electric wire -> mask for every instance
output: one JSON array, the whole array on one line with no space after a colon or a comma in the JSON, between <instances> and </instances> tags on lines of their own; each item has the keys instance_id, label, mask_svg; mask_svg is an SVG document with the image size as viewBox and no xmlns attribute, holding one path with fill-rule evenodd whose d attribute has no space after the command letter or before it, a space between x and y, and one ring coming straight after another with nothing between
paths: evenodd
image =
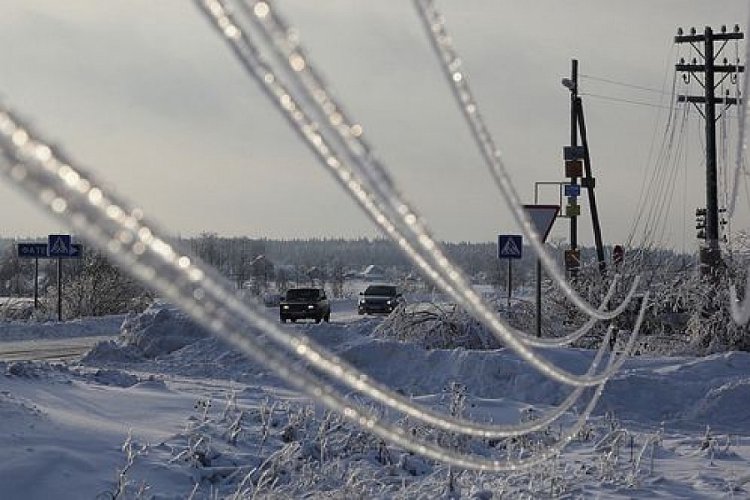
<instances>
[{"instance_id":1,"label":"electric wire","mask_svg":"<svg viewBox=\"0 0 750 500\"><path fill-rule=\"evenodd\" d=\"M269 339L282 345L295 346L294 352L315 366L316 356L304 357L308 346L297 339L289 340L269 319L247 307L229 292L229 286L216 278L211 278L201 266L186 255L180 255L170 244L142 222L142 216L136 210L128 209L94 185L77 170L59 159L47 145L30 138L27 130L19 126L9 113L2 115L3 147L5 154L22 161L5 169L6 174L60 216L67 216L68 221L98 247L104 249L144 281L161 284L157 288L188 310L192 317L247 351L257 349L254 358L264 361L276 371L317 397L330 407L337 407L344 415L385 438L436 459L453 460L456 465L497 470L513 470L520 464L531 463L545 454L541 453L532 460L499 466L497 462L470 458L431 445L403 439L393 428L367 417L356 408L345 406L346 400L328 386L322 385L310 374L285 365L269 346L251 342L226 325L234 318L240 318L269 335ZM636 329L624 354L628 353L637 336L648 301L648 296L642 304ZM158 274L165 269L181 272L180 279L157 280ZM338 380L346 379L346 374L340 365L330 369ZM360 378L353 384L364 392L372 388L365 379ZM231 23L220 24L227 37L236 34ZM625 359L624 355L612 360L612 369L616 369ZM103 228L107 221L114 222L111 235ZM138 261L142 255L147 263L150 256L155 265ZM606 377L597 389L599 395ZM563 439L559 441L564 446L567 440ZM124 252L132 244L131 252ZM318 369L327 367L318 363ZM594 400L588 406L593 409Z\"/></svg>"},{"instance_id":2,"label":"electric wire","mask_svg":"<svg viewBox=\"0 0 750 500\"><path fill-rule=\"evenodd\" d=\"M644 258L648 251L654 248L662 242L668 204L667 200L672 198L669 194L674 188L673 180L676 170L676 165L680 163L680 153L682 149L689 109L682 105L678 129L674 111L670 110L665 131L659 151L654 162L647 188L644 190L645 195L640 199L646 203L640 203L640 207L631 232L631 241L638 227L642 227L640 240L637 246L641 249L640 256ZM672 92L674 97L675 92L676 74L673 78Z\"/></svg>"},{"instance_id":3,"label":"electric wire","mask_svg":"<svg viewBox=\"0 0 750 500\"><path fill-rule=\"evenodd\" d=\"M399 193L385 168L378 160L363 133L351 134L355 123L334 96L302 45L298 33L291 29L275 7L266 1L239 1L240 12L256 25L264 40L273 50L277 62L291 72L288 90L295 89L297 102L304 108L304 102L318 104L312 108L305 108L319 122L319 131L324 134L332 128L336 131L326 137L332 149L347 157L352 164L360 166L358 172L370 181L368 185L384 205L391 208L390 214L394 223L399 222L406 206L406 211L416 214ZM555 347L564 345L579 339L591 329L598 319L594 318L575 331L565 336L549 339L541 339L516 329L512 330L526 344L533 347ZM425 259L433 262L431 271L439 272L444 265L444 253L424 255ZM610 286L610 290L597 311L603 311L615 288L618 277L615 276ZM413 230L420 233L419 239L428 231L416 217ZM446 291L461 304L466 302L454 289ZM468 288L466 277L457 286ZM627 305L627 299L616 311L621 312ZM449 271L445 281L452 279ZM402 226L403 232L410 229ZM435 250L439 248L435 242Z\"/></svg>"},{"instance_id":4,"label":"electric wire","mask_svg":"<svg viewBox=\"0 0 750 500\"><path fill-rule=\"evenodd\" d=\"M129 205L105 190L85 172L38 138L8 110L0 108L0 150L6 160L0 166L0 172L34 200L76 230L88 241L137 279L155 289L184 310L194 320L260 363L272 369L283 379L356 424L390 442L427 457L460 467L491 471L508 471L531 467L559 453L581 429L602 393L606 380L596 387L595 393L577 422L554 444L528 458L495 460L460 453L408 435L403 429L380 420L366 408L355 404L309 370L292 363L268 342L278 335L288 335L255 305L245 304L234 294L230 283L200 262L177 249L156 226L146 220L142 211ZM642 302L636 324L624 350L628 353L638 337L649 299L647 293ZM360 378L355 385L359 391L368 394L369 385L366 378ZM626 358L610 357L610 368L619 368ZM306 344L298 342L296 354L305 360ZM341 367L333 372L337 380L344 381L346 375Z\"/></svg>"},{"instance_id":5,"label":"electric wire","mask_svg":"<svg viewBox=\"0 0 750 500\"><path fill-rule=\"evenodd\" d=\"M324 163L333 170L338 180L347 179L343 184L367 210L373 220L387 230L390 237L396 238L401 248L411 250L408 241L398 235L398 230L370 199L370 194L359 180L354 181L348 164L335 155L323 137L317 133L317 128L270 67L262 60L255 45L250 43L246 35L226 10L223 3L218 0L198 1L198 6L215 28L219 31L246 68L276 105L296 132ZM473 290L469 289L456 299L459 303L494 332L502 342L538 371L555 380L573 386L585 385L590 386L597 385L615 372L605 372L595 376L577 375L558 368L528 348L508 325L492 311L485 307L480 297ZM333 366L341 366L330 361L336 359L334 355L316 345L311 347L310 355L314 354L313 364L319 364L320 369L329 369ZM621 313L634 295L637 284L636 280L624 302L613 313ZM450 262L444 257L439 261L442 267L450 268L453 278L460 278L459 272L450 266ZM436 272L430 275L442 289L451 290ZM410 225L415 222L416 217L411 217ZM413 214L407 213L407 222ZM419 260L420 265L424 266L424 260ZM410 257L414 257L413 253L407 253Z\"/></svg>"},{"instance_id":6,"label":"electric wire","mask_svg":"<svg viewBox=\"0 0 750 500\"><path fill-rule=\"evenodd\" d=\"M744 164L747 155L748 145L748 139L746 129L747 125L748 103L746 98L749 94L750 90L750 84L747 77L743 77L740 95L740 110L738 120L738 139L735 156L735 165L733 179L733 188L729 203L727 207L727 214L731 217L734 215L738 194L740 176L743 172L747 175L747 170ZM745 48L745 52L746 68L750 60L750 38L746 37ZM736 58L739 59L739 53Z\"/></svg>"},{"instance_id":7,"label":"electric wire","mask_svg":"<svg viewBox=\"0 0 750 500\"><path fill-rule=\"evenodd\" d=\"M669 93L664 91L663 89L661 90L649 87L624 82L608 78L601 77L587 74L579 73L579 78L587 79L599 82L606 83L623 87L631 88L644 91L665 95L669 95Z\"/></svg>"},{"instance_id":8,"label":"electric wire","mask_svg":"<svg viewBox=\"0 0 750 500\"><path fill-rule=\"evenodd\" d=\"M667 109L671 109L670 107L658 104L648 102L610 96L594 93L586 92L582 92L578 94L581 96L586 96L610 101L624 103L654 108Z\"/></svg>"},{"instance_id":9,"label":"electric wire","mask_svg":"<svg viewBox=\"0 0 750 500\"><path fill-rule=\"evenodd\" d=\"M299 102L312 100L318 104L318 110L312 114L317 115L322 128L332 126L347 150L345 154L351 159L354 166L359 165L359 171L365 178L369 177L374 191L384 198L384 204L396 209L400 219L404 212L415 215L415 211L408 205L394 188L390 177L381 163L377 160L368 144L364 141L363 134L351 134L351 120L347 118L347 114L330 93L327 86L313 66L300 42L296 32L293 38L288 35L291 31L269 2L261 1L249 1L247 4L240 2L241 9L258 27L265 40L272 45L278 60L290 68L302 94ZM470 290L465 279L457 268L446 268L447 260L435 241L421 222L421 217L415 216L409 221L407 229L417 234L419 242L429 250L426 259L432 260L438 272L445 268L446 281L457 281L456 288L462 290ZM387 179L386 189L381 189L379 178ZM465 303L465 299L455 296L453 292L449 292L457 300ZM521 332L525 339L533 341L527 334ZM594 315L602 320L602 312Z\"/></svg>"},{"instance_id":10,"label":"electric wire","mask_svg":"<svg viewBox=\"0 0 750 500\"><path fill-rule=\"evenodd\" d=\"M601 319L611 319L611 314L602 315L592 308L572 287L560 270L552 256L548 253L525 211L502 158L502 153L497 147L479 111L477 103L469 86L462 61L454 49L451 39L447 32L443 16L438 12L432 0L414 0L414 4L433 48L440 62L441 67L455 98L495 182L504 196L503 198L515 221L529 240L532 247L549 276L557 283L561 291L572 303L587 315ZM637 276L630 291L636 288L640 280Z\"/></svg>"},{"instance_id":11,"label":"electric wire","mask_svg":"<svg viewBox=\"0 0 750 500\"><path fill-rule=\"evenodd\" d=\"M147 226L139 224L141 216L134 210L124 210L120 204L114 203L99 188L91 186L91 182L70 166L60 161L48 146L30 139L27 130L20 128L7 113L2 118L2 128L5 133L5 148L18 147L17 156L27 161L36 160L42 165L32 172L21 162L6 170L10 177L20 183L27 181L30 193L39 195L39 200L57 214L68 214L70 223L101 248L106 248L110 254L120 255L124 246L133 242L131 257L142 255L150 249L156 258L183 269L189 280L200 282L200 286L192 290L192 299L204 300L208 291L219 296L206 310L188 310L216 330L221 330L222 320L207 321L205 316L218 308L230 306L229 310L234 317L236 308L250 315L248 320L273 331L273 325L259 321L260 314L247 313L248 308L227 292L227 285L222 288L216 281L208 279L206 274L185 255L181 256L164 240L154 236L154 232ZM100 209L100 215L123 225L110 237L104 238L100 227L95 226L85 212L73 210L75 204L71 203L71 194L78 193L78 204L89 202ZM146 281L155 279L156 268L123 258L119 260L129 264L128 269ZM181 290L179 279L162 281L162 290L166 296L178 299ZM56 185L69 186L63 196L55 196L59 193L50 188ZM47 175L42 183L28 174L40 172ZM297 344L297 354L302 355L306 350L302 344ZM367 384L361 378L358 385L366 388ZM641 312L645 312L646 302L643 302ZM349 410L350 415L356 415L355 411ZM625 362L622 356L617 362Z\"/></svg>"},{"instance_id":12,"label":"electric wire","mask_svg":"<svg viewBox=\"0 0 750 500\"><path fill-rule=\"evenodd\" d=\"M639 190L639 197L637 205L636 215L633 221L626 245L627 247L632 248L635 235L644 214L644 205L653 199L646 193L653 188L653 182L647 182L647 179L652 178L657 168L658 162L664 152L668 137L673 124L675 109L675 96L677 81L677 73L671 72L672 76L671 83L671 89L669 101L669 111L664 128L664 132L660 135L657 134L658 125L661 120L662 114L661 109L658 113L651 138L646 164L647 169L651 169L651 175L642 175L641 186ZM637 246L638 250L634 260L639 262L643 259L644 247L642 241L641 244ZM662 88L666 88L669 69L665 69L662 81ZM654 152L657 137L661 138L656 161L654 161ZM676 56L679 58L681 49L678 45ZM670 57L674 50L674 45L671 44Z\"/></svg>"},{"instance_id":13,"label":"electric wire","mask_svg":"<svg viewBox=\"0 0 750 500\"><path fill-rule=\"evenodd\" d=\"M747 157L748 145L747 120L749 103L747 98L750 87L749 78L743 78L741 97L742 96L740 117L738 126L739 132L735 162L733 189L727 212L731 217L735 214L740 176L743 171L747 174L745 163ZM750 280L746 276L743 299L739 299L735 283L730 283L729 288L730 300L730 310L732 317L736 324L745 326L750 320ZM745 67L750 66L750 38L746 37L745 48ZM750 266L746 275L750 277ZM750 26L750 19L747 25Z\"/></svg>"}]
</instances>

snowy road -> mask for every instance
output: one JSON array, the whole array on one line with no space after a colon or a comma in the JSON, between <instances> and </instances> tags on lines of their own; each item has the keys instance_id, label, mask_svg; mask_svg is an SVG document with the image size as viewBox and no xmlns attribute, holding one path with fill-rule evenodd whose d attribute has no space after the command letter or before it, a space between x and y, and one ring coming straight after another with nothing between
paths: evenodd
<instances>
[{"instance_id":1,"label":"snowy road","mask_svg":"<svg viewBox=\"0 0 750 500\"><path fill-rule=\"evenodd\" d=\"M43 360L72 360L80 357L99 341L117 338L109 335L102 336L94 336L59 339L40 339L21 341L0 342L0 361Z\"/></svg>"}]
</instances>

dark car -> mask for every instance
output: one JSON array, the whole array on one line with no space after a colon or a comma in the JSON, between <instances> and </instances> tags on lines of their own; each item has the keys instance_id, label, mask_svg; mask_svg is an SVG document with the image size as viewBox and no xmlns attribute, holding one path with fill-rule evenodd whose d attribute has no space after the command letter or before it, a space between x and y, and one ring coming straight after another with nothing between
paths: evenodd
<instances>
[{"instance_id":1,"label":"dark car","mask_svg":"<svg viewBox=\"0 0 750 500\"><path fill-rule=\"evenodd\" d=\"M360 297L358 305L358 314L383 313L390 313L400 304L404 302L403 296L395 285L370 285L364 292L360 292Z\"/></svg>"},{"instance_id":2,"label":"dark car","mask_svg":"<svg viewBox=\"0 0 750 500\"><path fill-rule=\"evenodd\" d=\"M299 319L313 319L318 323L323 320L327 322L330 320L330 304L323 289L317 288L294 288L287 291L285 296L280 300L280 319L282 323L288 320L294 322Z\"/></svg>"}]
</instances>

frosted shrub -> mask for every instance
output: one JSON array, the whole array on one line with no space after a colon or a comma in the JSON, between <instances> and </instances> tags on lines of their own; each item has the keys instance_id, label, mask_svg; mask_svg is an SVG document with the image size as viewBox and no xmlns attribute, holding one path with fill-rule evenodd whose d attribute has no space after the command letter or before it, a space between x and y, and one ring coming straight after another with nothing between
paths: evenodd
<instances>
[{"instance_id":1,"label":"frosted shrub","mask_svg":"<svg viewBox=\"0 0 750 500\"><path fill-rule=\"evenodd\" d=\"M122 468L117 470L115 483L112 489L99 494L96 498L102 500L107 499L116 500L126 498L130 498L139 499L148 497L147 493L150 488L145 482L141 482L137 487L133 488L133 481L129 478L129 473L137 458L148 453L148 445L137 446L133 441L132 432L129 432L121 448L122 451L125 455L125 464Z\"/></svg>"},{"instance_id":2,"label":"frosted shrub","mask_svg":"<svg viewBox=\"0 0 750 500\"><path fill-rule=\"evenodd\" d=\"M445 349L461 347L468 349L491 349L500 347L498 341L489 333L485 327L461 308L451 304L421 303L397 308L372 332L375 336L414 343L428 349Z\"/></svg>"},{"instance_id":3,"label":"frosted shrub","mask_svg":"<svg viewBox=\"0 0 750 500\"><path fill-rule=\"evenodd\" d=\"M153 300L152 294L116 266L110 263L103 255L88 251L80 262L70 262L62 298L64 317L69 318L138 312L143 311ZM57 287L49 287L44 300L47 310L55 310L57 302Z\"/></svg>"}]
</instances>

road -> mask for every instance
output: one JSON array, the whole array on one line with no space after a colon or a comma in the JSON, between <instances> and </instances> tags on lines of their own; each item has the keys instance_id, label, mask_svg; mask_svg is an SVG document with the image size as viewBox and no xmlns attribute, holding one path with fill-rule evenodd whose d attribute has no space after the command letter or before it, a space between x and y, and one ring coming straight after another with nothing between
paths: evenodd
<instances>
[{"instance_id":1,"label":"road","mask_svg":"<svg viewBox=\"0 0 750 500\"><path fill-rule=\"evenodd\" d=\"M116 338L112 336L91 336L87 337L77 337L62 339L40 339L21 341L0 342L0 361L43 360L49 361L74 360L80 357L98 342Z\"/></svg>"}]
</instances>

